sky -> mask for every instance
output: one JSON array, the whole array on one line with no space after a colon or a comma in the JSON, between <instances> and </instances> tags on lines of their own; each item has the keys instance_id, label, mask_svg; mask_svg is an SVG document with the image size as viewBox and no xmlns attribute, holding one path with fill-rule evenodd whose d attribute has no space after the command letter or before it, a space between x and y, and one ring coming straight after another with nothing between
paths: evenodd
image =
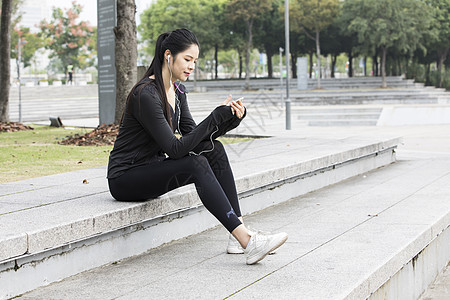
<instances>
[{"instance_id":1,"label":"sky","mask_svg":"<svg viewBox=\"0 0 450 300\"><path fill-rule=\"evenodd\" d=\"M80 16L80 20L89 21L91 25L96 26L97 24L97 0L76 0L77 3L83 6L82 12ZM144 10L150 6L151 0L135 0L136 5L137 9L136 17L137 25L140 23L139 16ZM68 8L72 6L72 0L47 0L49 8L53 7Z\"/></svg>"}]
</instances>

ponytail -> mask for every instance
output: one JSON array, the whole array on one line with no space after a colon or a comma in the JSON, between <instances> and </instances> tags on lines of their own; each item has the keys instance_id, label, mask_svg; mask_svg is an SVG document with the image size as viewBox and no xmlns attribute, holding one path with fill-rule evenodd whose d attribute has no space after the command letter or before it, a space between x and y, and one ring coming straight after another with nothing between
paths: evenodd
<instances>
[{"instance_id":1,"label":"ponytail","mask_svg":"<svg viewBox=\"0 0 450 300\"><path fill-rule=\"evenodd\" d=\"M178 29L171 32L164 33L159 36L156 42L154 57L149 67L144 75L132 89L127 98L127 107L129 106L134 92L139 82L148 77L154 75L155 79L154 84L161 99L162 100L164 116L172 129L173 130L172 122L170 120L170 106L165 92L163 79L162 76L162 70L164 58L164 54L166 50L170 50L174 61L178 53L184 51L194 44L200 47L199 43L195 35L187 29ZM148 82L139 89L139 96L143 87L153 82Z\"/></svg>"}]
</instances>

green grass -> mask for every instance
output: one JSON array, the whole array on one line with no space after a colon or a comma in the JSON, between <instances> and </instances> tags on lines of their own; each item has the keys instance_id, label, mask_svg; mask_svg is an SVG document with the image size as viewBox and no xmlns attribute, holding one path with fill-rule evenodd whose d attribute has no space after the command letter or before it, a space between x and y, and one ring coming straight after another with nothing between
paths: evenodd
<instances>
[{"instance_id":1,"label":"green grass","mask_svg":"<svg viewBox=\"0 0 450 300\"><path fill-rule=\"evenodd\" d=\"M70 146L57 144L57 142L68 136L87 133L92 129L73 128L67 129L33 125L34 130L30 131L23 131L7 133L0 133L0 183L9 182L31 178L101 166L106 165L108 161L109 153L112 149L112 146ZM250 140L250 138L220 138L221 142L225 144L235 143Z\"/></svg>"}]
</instances>

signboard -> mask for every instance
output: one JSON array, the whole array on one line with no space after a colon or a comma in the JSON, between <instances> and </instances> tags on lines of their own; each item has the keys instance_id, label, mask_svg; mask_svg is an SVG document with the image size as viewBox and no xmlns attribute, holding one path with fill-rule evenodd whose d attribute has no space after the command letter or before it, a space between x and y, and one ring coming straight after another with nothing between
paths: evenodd
<instances>
[{"instance_id":1,"label":"signboard","mask_svg":"<svg viewBox=\"0 0 450 300\"><path fill-rule=\"evenodd\" d=\"M116 79L115 56L115 37L113 29L116 25L116 0L98 0L97 4L98 20L97 44L98 54L98 81L99 103L99 118L100 124L110 124L114 122L115 116L116 92Z\"/></svg>"},{"instance_id":2,"label":"signboard","mask_svg":"<svg viewBox=\"0 0 450 300\"><path fill-rule=\"evenodd\" d=\"M308 69L307 71L308 65L307 58L303 57L299 57L298 59L297 57L297 89L302 90L306 90L308 87Z\"/></svg>"}]
</instances>

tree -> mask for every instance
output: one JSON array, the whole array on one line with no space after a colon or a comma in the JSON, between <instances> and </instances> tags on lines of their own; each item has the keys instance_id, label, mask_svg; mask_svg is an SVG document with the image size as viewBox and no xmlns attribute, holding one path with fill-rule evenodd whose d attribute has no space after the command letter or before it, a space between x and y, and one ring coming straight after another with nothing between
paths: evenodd
<instances>
[{"instance_id":1,"label":"tree","mask_svg":"<svg viewBox=\"0 0 450 300\"><path fill-rule=\"evenodd\" d=\"M261 17L261 16L269 11L272 7L272 0L231 0L228 5L228 10L227 15L230 20L235 21L240 21L245 22L247 31L247 40L245 44L246 54L245 60L246 70L245 88L247 91L250 87L250 52L253 48L253 26L256 19Z\"/></svg>"},{"instance_id":2,"label":"tree","mask_svg":"<svg viewBox=\"0 0 450 300\"><path fill-rule=\"evenodd\" d=\"M374 48L369 47L366 49L362 49L358 42L358 38L357 34L349 29L350 24L354 18L352 12L348 11L344 8L340 8L340 13L330 27L331 31L335 31L338 29L334 38L338 45L340 52L346 53L348 60L349 64L348 69L348 77L353 77L353 58L357 56L358 54L363 53L367 56L375 56ZM374 63L374 66L377 67L377 64ZM378 72L374 72L375 76ZM376 62L376 59L373 61Z\"/></svg>"},{"instance_id":3,"label":"tree","mask_svg":"<svg viewBox=\"0 0 450 300\"><path fill-rule=\"evenodd\" d=\"M83 69L94 64L93 56L93 52L95 48L94 29L90 26L88 22L83 21L77 22L78 17L82 10L82 6L78 4L74 1L71 8L64 11L60 8L53 8L52 18L50 22L43 20L40 25L41 30L40 35L45 41L45 48L51 50L50 58L56 58L60 60L61 64L59 68L61 72L65 72L66 66L71 64L76 68Z\"/></svg>"},{"instance_id":4,"label":"tree","mask_svg":"<svg viewBox=\"0 0 450 300\"><path fill-rule=\"evenodd\" d=\"M361 49L368 51L371 49L379 49L381 56L381 71L383 79L382 87L386 87L386 60L387 52L395 48L400 52L412 54L419 47L423 48L423 42L422 37L429 29L431 21L431 14L422 0L380 0L376 1L368 0L345 0L343 10L353 18L349 26L349 30L357 34Z\"/></svg>"},{"instance_id":5,"label":"tree","mask_svg":"<svg viewBox=\"0 0 450 300\"><path fill-rule=\"evenodd\" d=\"M214 49L215 67L216 78L217 78L218 54L218 48L226 46L227 29L224 25L225 21L223 12L225 8L226 0L186 0L182 2L175 0L169 0L163 1L159 0L142 13L141 18L141 25L137 28L147 46L143 49L148 55L154 55L154 49L158 36L163 33L172 31L178 28L186 28L192 31L197 37L201 46L200 56L203 57L208 50ZM186 15L195 16L191 18L186 18Z\"/></svg>"},{"instance_id":6,"label":"tree","mask_svg":"<svg viewBox=\"0 0 450 300\"><path fill-rule=\"evenodd\" d=\"M435 50L437 56L438 82L438 86L442 88L443 81L442 70L446 59L449 53L450 47L450 0L427 0L427 4L431 7L434 21L433 26L436 31L436 38L433 42L430 50Z\"/></svg>"},{"instance_id":7,"label":"tree","mask_svg":"<svg viewBox=\"0 0 450 300\"><path fill-rule=\"evenodd\" d=\"M320 52L320 32L330 25L339 12L339 0L297 0L292 2L290 13L290 20L292 20L292 31L303 32L316 43L316 50L318 69L318 83L317 88L321 89L320 81L321 75Z\"/></svg>"},{"instance_id":8,"label":"tree","mask_svg":"<svg viewBox=\"0 0 450 300\"><path fill-rule=\"evenodd\" d=\"M3 0L2 3L1 17L0 40L0 122L9 122L9 102L10 80L10 30L12 11L12 0Z\"/></svg>"},{"instance_id":9,"label":"tree","mask_svg":"<svg viewBox=\"0 0 450 300\"><path fill-rule=\"evenodd\" d=\"M339 25L335 20L321 35L321 52L325 57L331 54L331 78L335 78L335 68L337 60L338 55L343 52L342 38L343 38L340 34L340 29Z\"/></svg>"},{"instance_id":10,"label":"tree","mask_svg":"<svg viewBox=\"0 0 450 300\"><path fill-rule=\"evenodd\" d=\"M120 122L125 108L127 96L130 91L137 81L137 37L135 15L136 9L135 0L122 0L117 2L117 25L114 29L115 39L115 55L116 59L115 63L116 69L116 95L115 124L119 124Z\"/></svg>"},{"instance_id":11,"label":"tree","mask_svg":"<svg viewBox=\"0 0 450 300\"><path fill-rule=\"evenodd\" d=\"M209 36L210 41L207 42L214 45L215 71L215 78L218 79L218 64L219 66L218 54L219 48L226 50L230 49L231 45L229 24L224 13L226 8L227 0L202 0L203 5L208 8L207 15L210 16Z\"/></svg>"},{"instance_id":12,"label":"tree","mask_svg":"<svg viewBox=\"0 0 450 300\"><path fill-rule=\"evenodd\" d=\"M243 58L246 54L246 25L241 22L235 21L228 22L231 29L228 36L229 38L226 49L235 49L238 55L239 65L239 79L243 78L242 77L243 69Z\"/></svg>"},{"instance_id":13,"label":"tree","mask_svg":"<svg viewBox=\"0 0 450 300\"><path fill-rule=\"evenodd\" d=\"M30 66L32 60L36 53L36 51L44 46L42 39L36 34L30 32L30 28L24 27L15 28L11 36L11 58L18 59L18 43L19 37L22 43L21 50L21 60L23 63L25 68Z\"/></svg>"},{"instance_id":14,"label":"tree","mask_svg":"<svg viewBox=\"0 0 450 300\"><path fill-rule=\"evenodd\" d=\"M262 15L258 21L256 25L257 30L255 33L255 45L260 48L261 52L265 52L267 56L268 68L268 77L272 79L273 75L272 56L278 53L280 47L284 47L284 29L283 14L280 9L280 7L284 7L284 2L281 0L274 0L272 4L271 10L267 13Z\"/></svg>"}]
</instances>

